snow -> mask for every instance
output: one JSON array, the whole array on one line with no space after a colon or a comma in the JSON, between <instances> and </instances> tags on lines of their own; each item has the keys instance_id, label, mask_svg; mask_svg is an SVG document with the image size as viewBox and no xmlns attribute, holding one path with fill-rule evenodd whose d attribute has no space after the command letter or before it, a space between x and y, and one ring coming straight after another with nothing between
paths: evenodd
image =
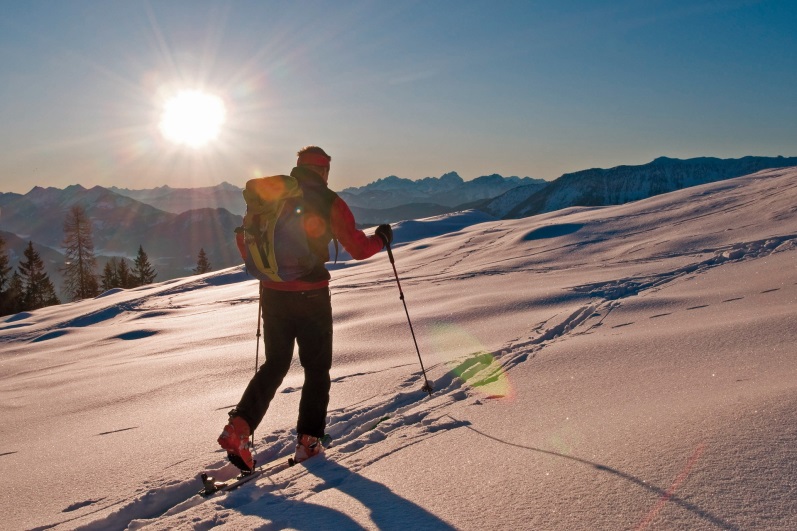
<instances>
[{"instance_id":1,"label":"snow","mask_svg":"<svg viewBox=\"0 0 797 531\"><path fill-rule=\"evenodd\" d=\"M570 209L518 220L481 220L469 214L405 223L397 227L396 264L423 358L436 392L428 398L390 264L384 253L333 271L335 354L328 430L333 441L326 455L206 500L196 496L201 471L223 480L236 474L214 442L232 405L236 403L263 352L256 344L257 285L239 267L140 288L108 292L97 298L3 318L0 324L0 471L4 480L2 529L511 529L796 529L797 523L797 206L797 170L771 170L614 207ZM302 377L296 360L256 436L259 462L290 456Z\"/></svg>"}]
</instances>

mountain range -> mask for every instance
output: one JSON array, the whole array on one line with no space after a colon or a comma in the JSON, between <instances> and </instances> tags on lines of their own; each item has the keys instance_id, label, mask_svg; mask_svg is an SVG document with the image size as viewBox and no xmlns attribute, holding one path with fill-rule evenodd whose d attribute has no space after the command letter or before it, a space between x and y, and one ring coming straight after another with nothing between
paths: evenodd
<instances>
[{"instance_id":1,"label":"mountain range","mask_svg":"<svg viewBox=\"0 0 797 531\"><path fill-rule=\"evenodd\" d=\"M200 248L204 248L212 265L218 268L237 264L240 259L231 236L235 227L241 224L242 218L222 208L201 208L177 214L163 211L144 203L98 186L88 189L77 184L64 189L35 187L26 194L0 194L0 230L16 235L19 239L6 238L14 266L23 252L18 246L32 240L38 250L45 247L55 251L62 247L64 219L72 205L82 205L92 222L94 247L100 269L111 256L134 257L140 244L147 253L161 280L188 275L195 265ZM48 250L46 262L50 273L60 260ZM57 286L59 279L51 275Z\"/></svg>"},{"instance_id":2,"label":"mountain range","mask_svg":"<svg viewBox=\"0 0 797 531\"><path fill-rule=\"evenodd\" d=\"M113 187L108 188L111 192L134 199L142 203L147 204L163 211L178 214L191 210L206 208L223 208L232 213L243 216L245 212L245 205L242 199L242 189L225 181L218 185L210 187L186 188L174 188L167 186L163 186L152 189L137 190Z\"/></svg>"},{"instance_id":3,"label":"mountain range","mask_svg":"<svg viewBox=\"0 0 797 531\"><path fill-rule=\"evenodd\" d=\"M214 187L196 188L173 188L166 186L142 190L95 187L87 189L77 184L64 189L35 187L28 194L0 193L0 228L7 242L12 265L16 265L28 240L39 248L46 247L44 259L56 285L60 280L54 273L62 262L58 255L63 237L63 221L72 205L81 204L93 222L94 242L100 269L111 256L133 257L141 244L158 272L158 281L189 275L201 247L205 250L214 269L236 265L241 261L232 239L233 229L241 224L244 205L239 187L225 182ZM550 182L539 179L487 175L466 182L455 172L416 181L390 176L360 187L346 188L339 193L350 206L361 227L429 217L467 209L479 210L495 218L519 218L575 206L599 206L621 204L688 187L736 177L771 168L797 166L797 157L750 157L737 159L697 158L685 160L661 157L645 165L586 170L564 175Z\"/></svg>"},{"instance_id":4,"label":"mountain range","mask_svg":"<svg viewBox=\"0 0 797 531\"><path fill-rule=\"evenodd\" d=\"M393 176L383 178L364 186L344 189L339 194L350 206L374 209L396 208L403 205L417 203L436 204L448 207L454 207L496 197L518 186L544 186L547 181L525 177L506 177L496 174L482 176L466 182L455 172L450 172L438 177L429 177L414 181Z\"/></svg>"},{"instance_id":5,"label":"mountain range","mask_svg":"<svg viewBox=\"0 0 797 531\"><path fill-rule=\"evenodd\" d=\"M595 206L618 205L689 187L750 174L766 169L797 166L797 157L757 157L749 156L738 159L724 159L704 157L684 160L665 157L660 157L647 164L635 166L620 166L609 169L590 169L564 175L540 188L534 187L516 188L477 207L499 218L521 218L574 206Z\"/></svg>"}]
</instances>

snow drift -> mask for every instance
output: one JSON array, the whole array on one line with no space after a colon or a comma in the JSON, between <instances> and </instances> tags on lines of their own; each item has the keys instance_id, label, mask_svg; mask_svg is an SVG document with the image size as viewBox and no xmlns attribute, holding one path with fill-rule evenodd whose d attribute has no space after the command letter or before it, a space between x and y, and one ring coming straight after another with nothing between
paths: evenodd
<instances>
[{"instance_id":1,"label":"snow drift","mask_svg":"<svg viewBox=\"0 0 797 531\"><path fill-rule=\"evenodd\" d=\"M797 424L797 170L771 170L614 207L571 209L518 220L450 223L450 231L433 229L447 218L405 225L394 254L422 353L436 390L431 398L422 392L418 363L390 267L384 254L333 271L336 351L328 430L333 440L326 457L261 478L236 491L207 500L195 496L200 471L223 478L235 475L214 440L256 366L256 284L238 268L107 294L96 299L11 316L0 323L0 472L6 482L1 527L9 529L282 529L511 529L797 529ZM295 363L256 437L259 462L290 455L302 376Z\"/></svg>"}]
</instances>

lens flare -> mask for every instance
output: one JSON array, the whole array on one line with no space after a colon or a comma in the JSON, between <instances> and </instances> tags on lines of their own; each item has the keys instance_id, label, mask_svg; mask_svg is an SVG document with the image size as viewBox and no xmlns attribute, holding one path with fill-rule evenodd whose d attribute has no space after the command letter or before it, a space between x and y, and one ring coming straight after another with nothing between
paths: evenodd
<instances>
[{"instance_id":1,"label":"lens flare","mask_svg":"<svg viewBox=\"0 0 797 531\"><path fill-rule=\"evenodd\" d=\"M445 323L438 323L431 328L432 343L437 354L440 358L445 359L450 371L485 398L504 398L513 396L513 390L509 379L503 367L479 340L459 326Z\"/></svg>"}]
</instances>

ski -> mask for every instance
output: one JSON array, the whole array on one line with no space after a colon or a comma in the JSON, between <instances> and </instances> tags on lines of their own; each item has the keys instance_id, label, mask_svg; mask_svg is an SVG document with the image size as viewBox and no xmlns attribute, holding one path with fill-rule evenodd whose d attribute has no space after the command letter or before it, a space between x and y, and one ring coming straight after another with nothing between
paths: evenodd
<instances>
[{"instance_id":1,"label":"ski","mask_svg":"<svg viewBox=\"0 0 797 531\"><path fill-rule=\"evenodd\" d=\"M204 488L197 493L201 496L208 497L218 492L227 492L232 491L244 484L265 474L270 475L294 466L297 464L293 457L288 458L282 457L274 460L250 472L246 472L242 471L237 477L224 481L218 481L213 477L203 472L200 477ZM331 440L330 434L325 434L318 442L327 448Z\"/></svg>"},{"instance_id":2,"label":"ski","mask_svg":"<svg viewBox=\"0 0 797 531\"><path fill-rule=\"evenodd\" d=\"M294 464L292 459L280 458L248 473L242 473L236 477L225 481L219 481L203 472L200 477L203 487L198 494L204 497L208 497L218 492L230 492L247 483L265 474L269 474L276 473L288 468Z\"/></svg>"}]
</instances>

